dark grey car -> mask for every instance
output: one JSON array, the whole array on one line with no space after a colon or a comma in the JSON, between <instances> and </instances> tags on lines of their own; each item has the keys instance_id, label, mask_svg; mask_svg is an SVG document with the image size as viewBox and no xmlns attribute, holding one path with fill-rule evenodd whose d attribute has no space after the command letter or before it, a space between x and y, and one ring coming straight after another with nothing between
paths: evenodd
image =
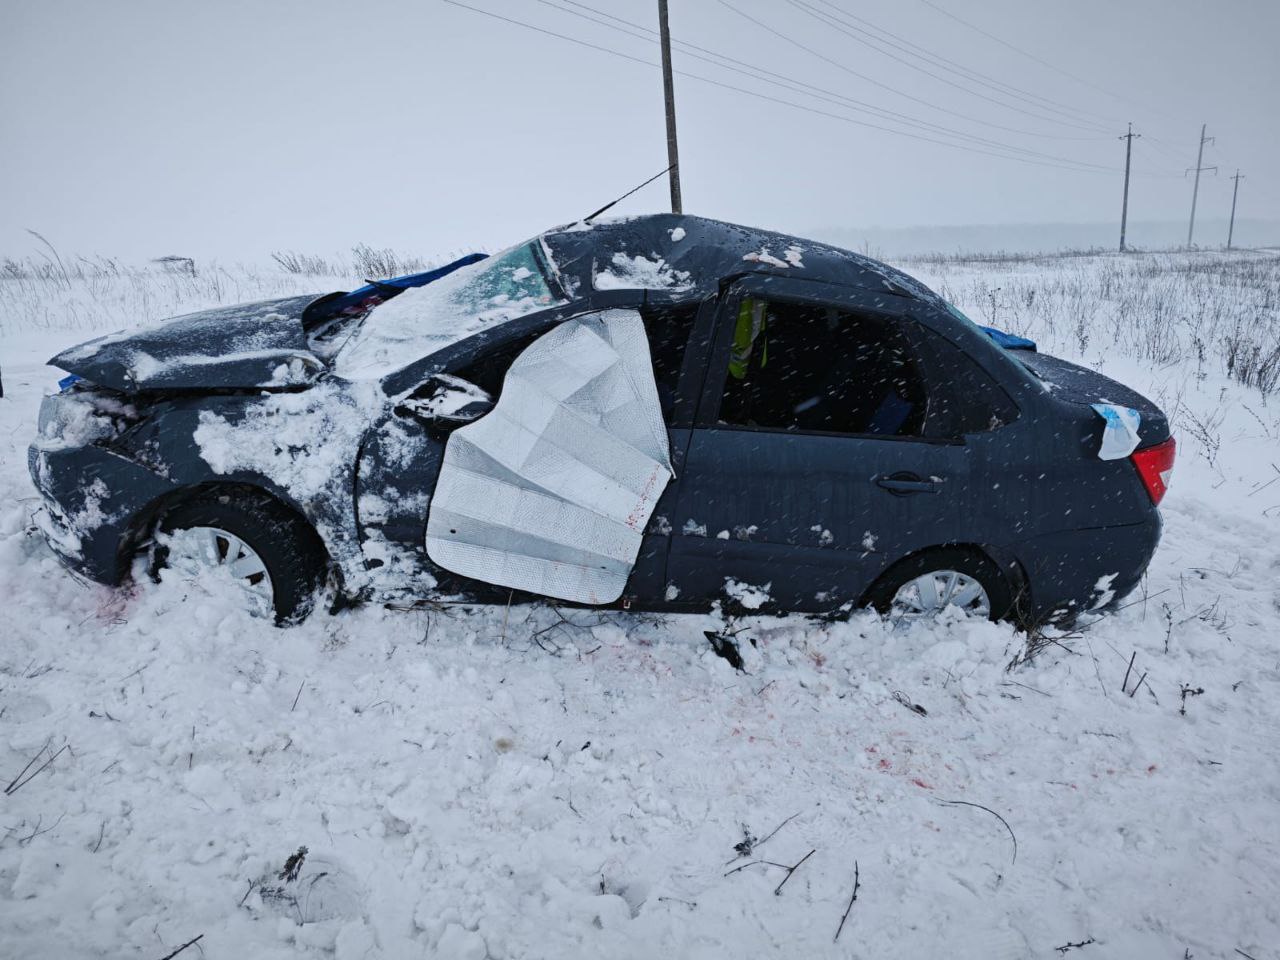
<instances>
[{"instance_id":1,"label":"dark grey car","mask_svg":"<svg viewBox=\"0 0 1280 960\"><path fill-rule=\"evenodd\" d=\"M662 215L555 229L493 258L474 257L426 275L375 283L352 293L300 297L207 311L138 334L106 337L59 354L50 363L72 374L45 403L29 466L47 506L40 522L51 544L72 568L106 584L120 583L143 555L151 566L224 567L283 619L303 615L324 581L345 600L399 597L507 602L509 589L453 575L431 561L424 544L430 501L451 430L488 413L512 361L534 340L567 319L615 308L638 310L644 324L675 475L655 506L618 606L698 609L726 596L766 610L828 612L869 604L922 616L953 605L975 614L1042 620L1112 603L1138 584L1160 537L1158 510L1175 452L1165 416L1152 403L1114 381L979 327L912 278L875 261L824 244L699 218ZM473 299L453 318L416 328L394 298L418 296L448 275ZM1117 407L1126 416L1132 450L1103 460ZM472 403L439 402L463 384Z\"/></svg>"}]
</instances>

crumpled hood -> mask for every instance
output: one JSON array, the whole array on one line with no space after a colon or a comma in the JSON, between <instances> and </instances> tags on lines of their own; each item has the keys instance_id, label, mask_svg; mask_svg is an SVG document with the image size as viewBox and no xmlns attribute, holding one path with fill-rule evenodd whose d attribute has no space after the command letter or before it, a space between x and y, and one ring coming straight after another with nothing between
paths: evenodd
<instances>
[{"instance_id":1,"label":"crumpled hood","mask_svg":"<svg viewBox=\"0 0 1280 960\"><path fill-rule=\"evenodd\" d=\"M153 328L133 333L110 334L69 349L50 359L49 364L104 387L125 391L157 390L281 388L309 384L326 366L310 349L301 318L306 307L318 298L313 294L207 310L171 319Z\"/></svg>"}]
</instances>

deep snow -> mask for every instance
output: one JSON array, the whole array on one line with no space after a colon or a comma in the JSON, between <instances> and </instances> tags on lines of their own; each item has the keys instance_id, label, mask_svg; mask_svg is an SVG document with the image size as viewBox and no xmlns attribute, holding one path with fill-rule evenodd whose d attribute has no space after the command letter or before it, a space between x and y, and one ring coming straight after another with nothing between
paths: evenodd
<instances>
[{"instance_id":1,"label":"deep snow","mask_svg":"<svg viewBox=\"0 0 1280 960\"><path fill-rule=\"evenodd\" d=\"M1032 663L1008 670L1024 641L1008 627L962 621L896 631L864 613L845 625L755 617L735 622L745 673L713 654L703 633L721 621L532 608L407 611L368 607L280 631L237 610L230 586L179 581L115 592L71 578L32 529L26 457L40 395L57 379L43 357L94 333L60 293L39 326L12 314L0 320L5 395L0 407L0 782L12 785L0 799L0 956L157 958L202 933L182 957L687 957L1038 957L1127 958L1275 957L1280 938L1280 663L1276 541L1280 520L1280 416L1257 390L1235 383L1203 349L1157 363L1115 345L1106 311L1090 315L1083 339L1060 313L1009 325L1129 383L1166 407L1180 441L1162 543L1145 586L1124 609L1052 644ZM1051 297L1061 263L909 266L983 320L983 298L1030 286ZM295 898L262 896L300 845L308 847ZM745 832L762 839L749 858L800 865L776 894L786 869L735 858ZM1086 283L1105 275L1114 257L1072 263ZM838 942L832 941L853 889L855 862L861 884Z\"/></svg>"}]
</instances>

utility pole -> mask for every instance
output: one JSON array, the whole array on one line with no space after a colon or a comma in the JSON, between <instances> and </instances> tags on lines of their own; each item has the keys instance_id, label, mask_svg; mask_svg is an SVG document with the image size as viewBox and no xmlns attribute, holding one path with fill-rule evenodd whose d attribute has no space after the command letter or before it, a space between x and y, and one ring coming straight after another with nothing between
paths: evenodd
<instances>
[{"instance_id":1,"label":"utility pole","mask_svg":"<svg viewBox=\"0 0 1280 960\"><path fill-rule=\"evenodd\" d=\"M667 0L658 0L658 6L666 121L666 127L671 203L672 212L676 214L682 213L682 207L675 113Z\"/></svg>"},{"instance_id":2,"label":"utility pole","mask_svg":"<svg viewBox=\"0 0 1280 960\"><path fill-rule=\"evenodd\" d=\"M1229 226L1229 231L1227 243L1227 250L1232 249L1232 241L1239 181L1244 178L1237 169L1236 174L1231 178L1235 182L1233 188L1233 196Z\"/></svg>"},{"instance_id":3,"label":"utility pole","mask_svg":"<svg viewBox=\"0 0 1280 960\"><path fill-rule=\"evenodd\" d=\"M1126 252L1126 241L1127 207L1129 190L1131 149L1133 138L1142 136L1132 132L1132 125L1130 121L1127 134L1117 138L1126 140L1126 157L1120 235L1119 252Z\"/></svg>"},{"instance_id":4,"label":"utility pole","mask_svg":"<svg viewBox=\"0 0 1280 960\"><path fill-rule=\"evenodd\" d=\"M1197 164L1194 169L1195 177L1187 243L1188 248L1192 246L1193 233L1200 174L1202 170L1212 170L1216 176L1217 166L1204 167L1202 163L1203 157L1203 149L1206 142L1214 142L1215 138L1205 136L1206 125L1202 123L1202 130L1199 145ZM1188 168L1186 172L1190 172L1192 168Z\"/></svg>"}]
</instances>

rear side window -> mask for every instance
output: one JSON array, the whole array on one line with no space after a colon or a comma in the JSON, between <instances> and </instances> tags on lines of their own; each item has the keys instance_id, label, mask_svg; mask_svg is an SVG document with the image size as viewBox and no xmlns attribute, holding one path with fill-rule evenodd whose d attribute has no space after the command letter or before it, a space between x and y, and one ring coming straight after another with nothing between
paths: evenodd
<instances>
[{"instance_id":1,"label":"rear side window","mask_svg":"<svg viewBox=\"0 0 1280 960\"><path fill-rule=\"evenodd\" d=\"M823 305L744 298L730 321L732 341L717 420L724 424L795 432L907 437L923 435L928 398L919 367L911 347L894 322L872 315L858 314Z\"/></svg>"},{"instance_id":2,"label":"rear side window","mask_svg":"<svg viewBox=\"0 0 1280 960\"><path fill-rule=\"evenodd\" d=\"M917 327L921 348L932 386L925 436L937 439L958 439L964 435L989 431L1014 421L1019 412L1007 393L967 354L940 336Z\"/></svg>"}]
</instances>

